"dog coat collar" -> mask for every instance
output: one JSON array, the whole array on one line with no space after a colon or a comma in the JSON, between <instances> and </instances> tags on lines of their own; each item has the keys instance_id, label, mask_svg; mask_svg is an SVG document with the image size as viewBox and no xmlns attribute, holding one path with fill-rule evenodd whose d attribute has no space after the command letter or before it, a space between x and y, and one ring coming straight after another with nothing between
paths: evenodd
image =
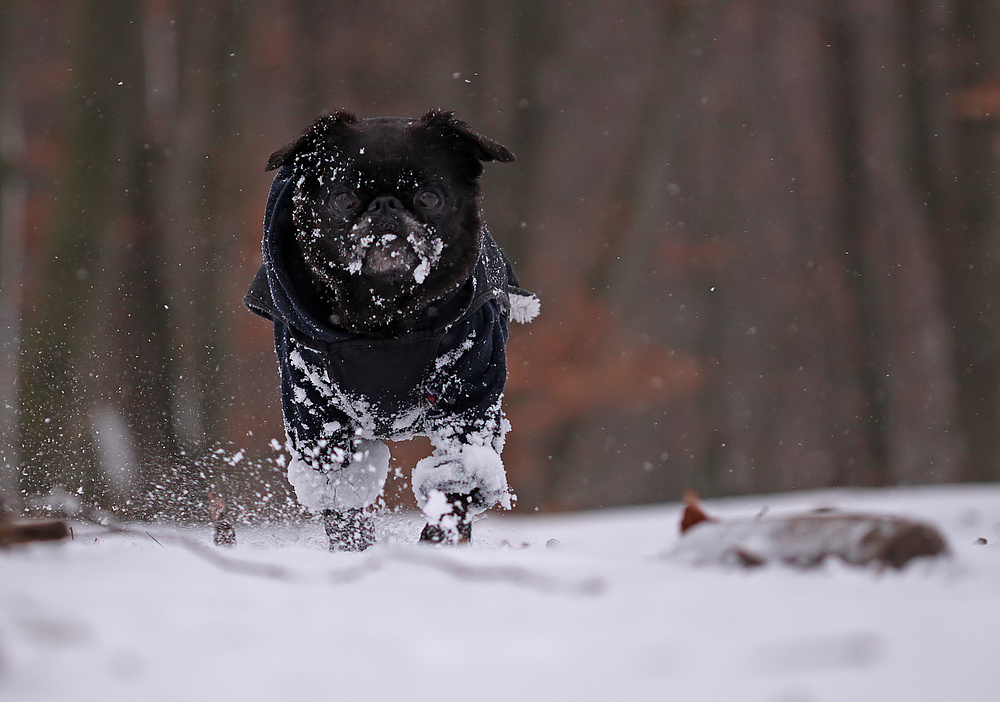
<instances>
[{"instance_id":1,"label":"dog coat collar","mask_svg":"<svg viewBox=\"0 0 1000 702\"><path fill-rule=\"evenodd\" d=\"M293 327L301 336L332 342L357 338L356 334L337 328L309 313L295 286L284 262L284 247L289 246L291 222L291 198L294 188L290 167L280 169L272 184L265 212L262 264L256 273L243 301L250 310L263 317ZM439 331L474 314L479 307L490 300L496 300L504 316L523 323L529 321L538 313L538 302L535 296L521 289L509 260L483 225L479 234L479 257L470 278L456 290L429 306L450 311L432 320L422 318L417 327L431 325ZM465 296L464 304L454 304L454 296Z\"/></svg>"}]
</instances>

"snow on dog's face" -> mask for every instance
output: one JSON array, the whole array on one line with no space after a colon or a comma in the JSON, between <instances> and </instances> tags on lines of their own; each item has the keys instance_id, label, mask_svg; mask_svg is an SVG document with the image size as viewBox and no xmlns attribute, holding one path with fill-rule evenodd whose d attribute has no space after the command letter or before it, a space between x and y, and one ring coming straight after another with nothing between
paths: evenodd
<instances>
[{"instance_id":1,"label":"snow on dog's face","mask_svg":"<svg viewBox=\"0 0 1000 702\"><path fill-rule=\"evenodd\" d=\"M398 335L414 322L422 307L451 290L469 275L478 255L478 180L484 160L512 161L513 157L505 147L476 133L449 113L431 112L419 119L379 118L361 120L342 112L316 120L296 142L271 156L267 167L291 166L294 186L292 215L297 245L317 293L330 307L330 319L348 329L376 335Z\"/></svg>"}]
</instances>

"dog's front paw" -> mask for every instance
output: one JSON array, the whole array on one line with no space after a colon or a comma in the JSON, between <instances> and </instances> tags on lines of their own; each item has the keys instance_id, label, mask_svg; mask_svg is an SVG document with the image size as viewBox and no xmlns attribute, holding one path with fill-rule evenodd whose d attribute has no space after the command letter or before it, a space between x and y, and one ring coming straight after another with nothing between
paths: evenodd
<instances>
[{"instance_id":1,"label":"dog's front paw","mask_svg":"<svg viewBox=\"0 0 1000 702\"><path fill-rule=\"evenodd\" d=\"M419 460L412 473L412 487L418 504L426 514L428 501L434 492L450 495L473 495L474 499L469 503L467 511L474 515L478 514L497 504L510 509L510 496L502 463L499 453L491 447L478 445L453 445L444 452Z\"/></svg>"},{"instance_id":2,"label":"dog's front paw","mask_svg":"<svg viewBox=\"0 0 1000 702\"><path fill-rule=\"evenodd\" d=\"M482 502L482 494L477 488L470 493L444 493L440 491L431 491L423 510L428 520L420 536L420 541L426 543L454 545L471 541L472 517L469 508Z\"/></svg>"},{"instance_id":3,"label":"dog's front paw","mask_svg":"<svg viewBox=\"0 0 1000 702\"><path fill-rule=\"evenodd\" d=\"M357 552L364 551L375 543L374 526L372 517L361 508L341 511L327 510L322 511L325 530L329 540L329 550L333 552L342 551L352 551Z\"/></svg>"}]
</instances>

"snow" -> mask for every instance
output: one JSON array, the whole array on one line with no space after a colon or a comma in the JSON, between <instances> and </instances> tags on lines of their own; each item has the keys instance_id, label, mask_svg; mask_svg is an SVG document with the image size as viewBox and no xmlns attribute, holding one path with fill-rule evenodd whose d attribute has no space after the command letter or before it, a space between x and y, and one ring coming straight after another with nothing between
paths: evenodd
<instances>
[{"instance_id":1,"label":"snow","mask_svg":"<svg viewBox=\"0 0 1000 702\"><path fill-rule=\"evenodd\" d=\"M452 514L452 505L448 500L445 493L437 490L432 490L428 495L422 510L423 514L433 523L439 522L446 515Z\"/></svg>"},{"instance_id":2,"label":"snow","mask_svg":"<svg viewBox=\"0 0 1000 702\"><path fill-rule=\"evenodd\" d=\"M472 504L469 511L476 514L495 504L499 504L503 509L511 509L512 501L503 464L498 450L491 445L466 444L443 442L442 447L433 454L418 461L412 473L411 481L415 498L425 515L430 519L440 515L433 505L427 505L428 499L433 493L449 493L470 494L478 489L482 505Z\"/></svg>"},{"instance_id":3,"label":"snow","mask_svg":"<svg viewBox=\"0 0 1000 702\"><path fill-rule=\"evenodd\" d=\"M511 310L511 319L518 323L525 324L531 322L540 312L540 301L534 294L519 294L515 293L510 295Z\"/></svg>"},{"instance_id":4,"label":"snow","mask_svg":"<svg viewBox=\"0 0 1000 702\"><path fill-rule=\"evenodd\" d=\"M584 700L815 701L995 702L1000 689L1000 485L860 491L847 490L707 501L705 510L719 518L822 507L895 513L928 520L944 530L953 554L948 560L918 562L901 572L877 572L834 563L806 572L773 566L750 570L692 566L668 555L678 543L679 504L559 516L518 517L489 514L475 524L473 547L438 549L414 544L422 522L417 516L385 515L377 522L381 544L362 554L325 552L321 524L238 527L239 546L233 550L214 549L208 528L147 525L125 535L110 534L93 525L74 523L75 541L0 552L0 701L210 700L219 701L354 699Z\"/></svg>"},{"instance_id":5,"label":"snow","mask_svg":"<svg viewBox=\"0 0 1000 702\"><path fill-rule=\"evenodd\" d=\"M360 440L358 449L347 466L337 466L336 470L318 470L310 463L294 457L288 463L288 479L294 490L298 500L305 508L317 513L327 509L340 512L365 507L373 503L381 493L388 475L390 454L387 446L380 441Z\"/></svg>"},{"instance_id":6,"label":"snow","mask_svg":"<svg viewBox=\"0 0 1000 702\"><path fill-rule=\"evenodd\" d=\"M412 250L416 253L419 262L413 272L414 282L419 285L423 283L429 273L438 263L444 248L444 242L437 234L433 227L424 224L422 228L422 236L417 236L414 232L408 235L407 240Z\"/></svg>"}]
</instances>

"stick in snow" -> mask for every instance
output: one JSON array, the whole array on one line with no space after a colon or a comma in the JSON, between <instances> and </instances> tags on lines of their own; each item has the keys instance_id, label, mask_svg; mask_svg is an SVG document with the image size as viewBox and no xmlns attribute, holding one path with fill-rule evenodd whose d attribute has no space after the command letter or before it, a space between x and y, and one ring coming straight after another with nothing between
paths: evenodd
<instances>
[{"instance_id":1,"label":"stick in snow","mask_svg":"<svg viewBox=\"0 0 1000 702\"><path fill-rule=\"evenodd\" d=\"M208 504L210 517L214 526L214 535L213 540L216 546L225 547L232 547L236 545L236 533L229 515L227 504L222 496L214 490L210 490L208 494Z\"/></svg>"}]
</instances>

